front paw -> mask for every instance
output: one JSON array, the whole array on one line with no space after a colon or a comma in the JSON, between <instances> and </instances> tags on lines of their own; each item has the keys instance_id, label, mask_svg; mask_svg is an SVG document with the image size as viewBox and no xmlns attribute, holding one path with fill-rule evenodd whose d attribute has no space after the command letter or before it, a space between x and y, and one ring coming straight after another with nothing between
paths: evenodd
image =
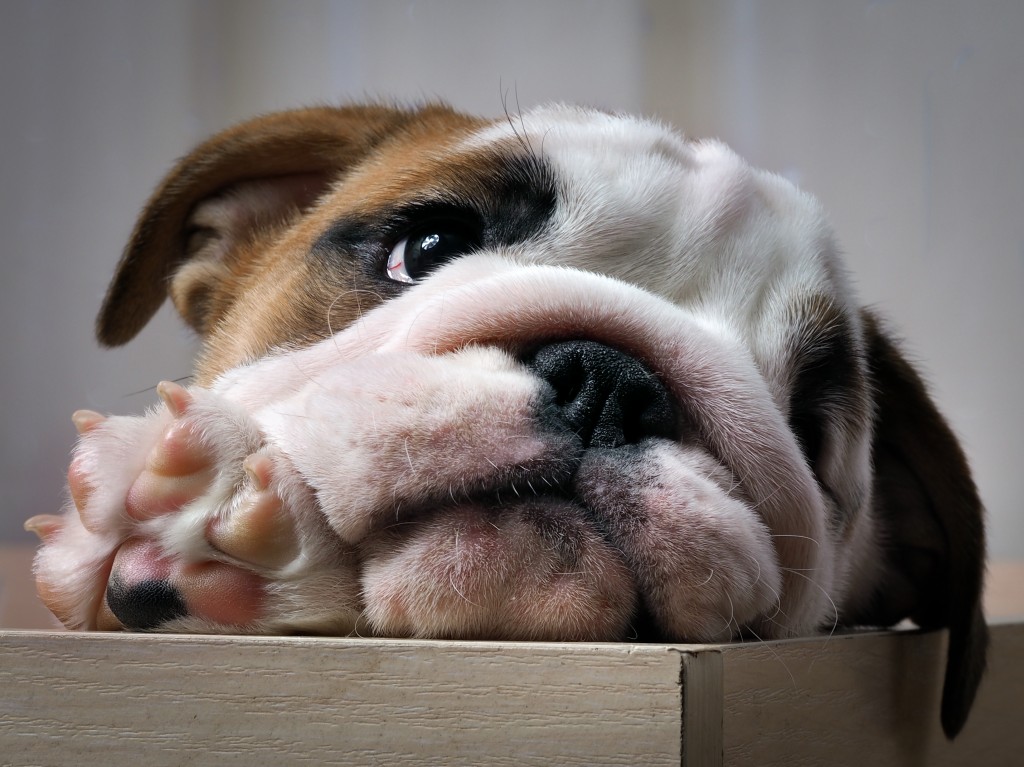
<instances>
[{"instance_id":1,"label":"front paw","mask_svg":"<svg viewBox=\"0 0 1024 767\"><path fill-rule=\"evenodd\" d=\"M70 504L65 516L36 518L29 523L45 540L36 561L37 590L48 607L68 628L203 631L349 630L359 612L353 558L329 531L311 493L285 460L266 444L254 421L236 406L203 390L188 391L170 383L159 388L166 407L141 418L105 418L91 413L75 414L82 436L69 470Z\"/></svg>"},{"instance_id":2,"label":"front paw","mask_svg":"<svg viewBox=\"0 0 1024 767\"><path fill-rule=\"evenodd\" d=\"M68 470L68 501L62 516L41 515L26 521L25 528L38 534L43 544L36 556L34 570L38 594L44 603L64 625L71 629L98 629L98 615L115 553L130 533L130 520L127 513L127 499L135 483L144 473L148 455L169 427L172 419L168 411L155 411L145 417L106 417L90 411L78 411L72 417L80 436Z\"/></svg>"}]
</instances>

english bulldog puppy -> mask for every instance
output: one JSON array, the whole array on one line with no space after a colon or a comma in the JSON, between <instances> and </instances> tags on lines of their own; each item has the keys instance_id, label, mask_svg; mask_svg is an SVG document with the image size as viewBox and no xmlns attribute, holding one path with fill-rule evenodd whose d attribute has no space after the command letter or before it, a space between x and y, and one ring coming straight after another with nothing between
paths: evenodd
<instances>
[{"instance_id":1,"label":"english bulldog puppy","mask_svg":"<svg viewBox=\"0 0 1024 767\"><path fill-rule=\"evenodd\" d=\"M980 607L984 553L981 505L959 445L879 319L859 307L819 203L781 177L752 168L718 141L691 141L650 120L566 106L549 106L492 122L434 105L408 110L373 105L288 111L242 123L200 145L173 169L144 208L97 319L101 343L123 345L139 332L167 296L203 341L191 387L160 384L162 403L142 418L75 413L81 437L69 469L70 502L64 515L36 517L27 524L43 538L35 569L40 596L69 629L323 634L486 639L705 642L802 636L854 625L888 626L908 617L921 626L950 628L941 722L950 737L962 728L984 666L986 630Z\"/></svg>"}]
</instances>

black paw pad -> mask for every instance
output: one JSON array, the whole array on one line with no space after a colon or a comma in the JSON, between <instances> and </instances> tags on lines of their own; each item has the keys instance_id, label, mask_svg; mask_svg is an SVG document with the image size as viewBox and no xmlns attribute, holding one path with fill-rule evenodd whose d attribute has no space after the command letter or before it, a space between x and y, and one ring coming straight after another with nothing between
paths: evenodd
<instances>
[{"instance_id":1,"label":"black paw pad","mask_svg":"<svg viewBox=\"0 0 1024 767\"><path fill-rule=\"evenodd\" d=\"M127 629L143 631L154 629L173 619L186 616L188 612L185 603L177 589L165 580L146 580L127 586L115 575L110 578L106 592L107 603L111 611Z\"/></svg>"}]
</instances>

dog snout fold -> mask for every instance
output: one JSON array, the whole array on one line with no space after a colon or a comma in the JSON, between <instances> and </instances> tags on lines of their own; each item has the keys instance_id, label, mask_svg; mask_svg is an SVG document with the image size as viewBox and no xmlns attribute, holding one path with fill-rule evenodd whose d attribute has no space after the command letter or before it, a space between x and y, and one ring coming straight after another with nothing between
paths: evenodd
<instances>
[{"instance_id":1,"label":"dog snout fold","mask_svg":"<svg viewBox=\"0 0 1024 767\"><path fill-rule=\"evenodd\" d=\"M527 360L528 367L539 377L550 385L554 392L554 404L549 410L549 416L558 420L581 439L584 449L592 447L613 448L636 443L648 437L672 438L676 436L676 414L669 393L655 375L638 360L614 348L594 341L572 340L544 345Z\"/></svg>"}]
</instances>

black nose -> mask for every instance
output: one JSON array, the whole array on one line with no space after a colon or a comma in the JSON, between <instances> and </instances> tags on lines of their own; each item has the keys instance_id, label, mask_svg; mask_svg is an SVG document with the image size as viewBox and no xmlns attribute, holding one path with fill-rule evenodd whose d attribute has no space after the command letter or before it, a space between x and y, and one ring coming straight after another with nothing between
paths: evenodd
<instances>
[{"instance_id":1,"label":"black nose","mask_svg":"<svg viewBox=\"0 0 1024 767\"><path fill-rule=\"evenodd\" d=\"M675 438L677 430L677 417L669 394L656 376L639 361L617 350L596 342L575 340L547 345L539 349L527 363L535 373L553 387L555 394L555 416L582 439L584 447L617 447L638 442L649 437Z\"/></svg>"}]
</instances>

